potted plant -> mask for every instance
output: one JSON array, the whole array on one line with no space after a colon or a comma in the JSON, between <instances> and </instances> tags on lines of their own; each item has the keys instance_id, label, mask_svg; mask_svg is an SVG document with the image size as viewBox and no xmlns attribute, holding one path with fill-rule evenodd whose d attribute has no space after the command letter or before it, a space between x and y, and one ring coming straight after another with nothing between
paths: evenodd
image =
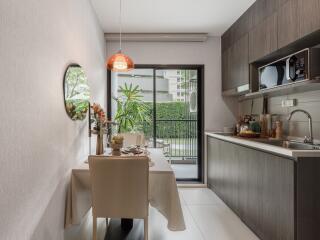
<instances>
[{"instance_id":1,"label":"potted plant","mask_svg":"<svg viewBox=\"0 0 320 240\"><path fill-rule=\"evenodd\" d=\"M117 98L113 98L117 104L117 111L115 116L115 120L118 124L118 133L130 132L137 130L137 126L143 122L150 123L151 119L149 115L150 111L149 106L143 102L143 96L139 94L142 92L138 85L134 86L132 84L128 85L125 82L124 86L120 86L119 91L121 95Z\"/></svg>"}]
</instances>

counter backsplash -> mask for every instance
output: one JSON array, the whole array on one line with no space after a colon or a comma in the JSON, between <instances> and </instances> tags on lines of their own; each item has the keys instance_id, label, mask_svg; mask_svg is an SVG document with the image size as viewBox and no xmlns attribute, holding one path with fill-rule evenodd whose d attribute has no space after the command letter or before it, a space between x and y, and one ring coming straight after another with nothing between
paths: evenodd
<instances>
[{"instance_id":1,"label":"counter backsplash","mask_svg":"<svg viewBox=\"0 0 320 240\"><path fill-rule=\"evenodd\" d=\"M307 119L304 115L300 114L295 115L289 123L287 120L287 118L291 111L298 109L302 109L307 111L311 114L313 121L313 133L315 139L320 139L320 90L311 92L295 94L269 98L268 108L270 114L276 114L280 116L280 120L283 122L284 134L285 136L299 137L303 138L304 136L308 135L308 123ZM263 98L257 98L259 99L248 100L240 102L239 113L241 115L250 114L251 110L251 104L254 100L252 114L261 114L263 106ZM283 99L297 99L297 106L293 107L282 107L281 104Z\"/></svg>"}]
</instances>

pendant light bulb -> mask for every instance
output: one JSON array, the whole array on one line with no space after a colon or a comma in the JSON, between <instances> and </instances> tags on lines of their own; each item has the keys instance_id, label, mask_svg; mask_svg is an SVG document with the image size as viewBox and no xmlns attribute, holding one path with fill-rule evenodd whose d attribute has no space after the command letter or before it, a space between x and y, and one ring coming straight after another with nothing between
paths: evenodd
<instances>
[{"instance_id":1,"label":"pendant light bulb","mask_svg":"<svg viewBox=\"0 0 320 240\"><path fill-rule=\"evenodd\" d=\"M120 24L120 47L118 52L110 57L107 62L106 64L108 69L114 72L126 72L131 70L134 68L134 64L131 58L128 56L122 53L122 8L122 0L118 0L120 1L120 16L119 20Z\"/></svg>"}]
</instances>

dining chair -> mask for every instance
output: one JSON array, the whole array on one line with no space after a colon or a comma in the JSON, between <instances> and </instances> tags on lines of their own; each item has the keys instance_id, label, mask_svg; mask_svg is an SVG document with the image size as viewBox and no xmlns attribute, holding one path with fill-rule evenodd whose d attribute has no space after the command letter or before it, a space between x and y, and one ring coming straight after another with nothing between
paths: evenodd
<instances>
[{"instance_id":1,"label":"dining chair","mask_svg":"<svg viewBox=\"0 0 320 240\"><path fill-rule=\"evenodd\" d=\"M114 156L89 156L89 165L91 182L92 202L93 228L93 240L96 240L97 232L97 218L114 218L137 219L144 219L144 239L148 240L148 224L149 202L148 197L149 175L149 161L147 157L135 156L118 157Z\"/></svg>"},{"instance_id":2,"label":"dining chair","mask_svg":"<svg viewBox=\"0 0 320 240\"><path fill-rule=\"evenodd\" d=\"M139 145L143 146L145 143L145 138L144 134L139 132L133 133L127 132L129 133L122 133L118 135L123 136L124 140L124 144L123 142L124 147L130 146L133 145Z\"/></svg>"}]
</instances>

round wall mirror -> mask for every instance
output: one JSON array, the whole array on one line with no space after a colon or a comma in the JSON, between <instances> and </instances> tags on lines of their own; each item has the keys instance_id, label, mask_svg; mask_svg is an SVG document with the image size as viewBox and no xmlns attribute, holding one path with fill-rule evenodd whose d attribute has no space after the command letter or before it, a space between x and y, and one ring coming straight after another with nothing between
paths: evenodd
<instances>
[{"instance_id":1,"label":"round wall mirror","mask_svg":"<svg viewBox=\"0 0 320 240\"><path fill-rule=\"evenodd\" d=\"M73 65L69 65L65 73L64 80L64 96L66 112L72 120L83 120L86 118L87 112L89 108L90 96L90 88L88 84L87 78L83 69L80 65L76 64L71 64Z\"/></svg>"}]
</instances>

